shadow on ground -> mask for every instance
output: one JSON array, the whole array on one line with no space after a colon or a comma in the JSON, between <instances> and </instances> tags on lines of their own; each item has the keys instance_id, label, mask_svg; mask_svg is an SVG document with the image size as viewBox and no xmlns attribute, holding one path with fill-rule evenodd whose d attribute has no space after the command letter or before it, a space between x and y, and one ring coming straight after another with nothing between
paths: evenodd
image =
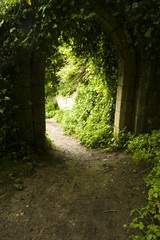
<instances>
[{"instance_id":1,"label":"shadow on ground","mask_svg":"<svg viewBox=\"0 0 160 240\"><path fill-rule=\"evenodd\" d=\"M56 149L50 150L45 154L39 156L39 161L33 174L23 180L21 189L16 189L15 186L10 184L10 188L6 187L6 192L0 195L0 239L5 240L97 240L127 240L131 232L128 227L131 220L130 215L130 211L134 208L144 205L145 199L145 187L143 179L145 166L137 166L131 161L131 156L121 152L108 153L98 152L94 150L88 150L83 147L70 136L64 136L61 127L53 120L47 120L47 128L50 135L56 146ZM7 189L12 189L13 190L9 193Z\"/></svg>"}]
</instances>

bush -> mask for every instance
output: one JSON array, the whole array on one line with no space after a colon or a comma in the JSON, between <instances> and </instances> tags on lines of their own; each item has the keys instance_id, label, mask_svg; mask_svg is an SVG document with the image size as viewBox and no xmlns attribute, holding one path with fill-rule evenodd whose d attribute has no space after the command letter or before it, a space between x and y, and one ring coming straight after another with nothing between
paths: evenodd
<instances>
[{"instance_id":1,"label":"bush","mask_svg":"<svg viewBox=\"0 0 160 240\"><path fill-rule=\"evenodd\" d=\"M138 213L138 216L134 219L130 225L133 228L139 228L142 233L137 236L132 235L129 239L145 239L150 240L154 239L156 240L160 239L160 130L155 130L150 134L142 134L134 138L132 142L130 143L128 148L133 154L133 160L137 163L144 161L147 163L152 163L152 167L148 175L145 180L146 184L149 188L148 195L148 203L143 207L139 209L134 209L131 213L131 215Z\"/></svg>"},{"instance_id":2,"label":"bush","mask_svg":"<svg viewBox=\"0 0 160 240\"><path fill-rule=\"evenodd\" d=\"M68 111L60 110L56 112L55 117L57 121L61 123L64 129L66 134L71 134L87 147L98 148L98 147L105 148L107 147L111 149L119 149L127 146L127 143L131 141L132 137L131 133L125 133L125 131L122 131L117 138L114 138L113 133L113 123L114 119L112 117L112 111L114 111L113 104L113 100L110 96L109 91L106 85L102 84L97 86L97 81L93 82L86 85L84 84L80 84L77 90L77 96L75 100L75 103L72 109Z\"/></svg>"},{"instance_id":3,"label":"bush","mask_svg":"<svg viewBox=\"0 0 160 240\"><path fill-rule=\"evenodd\" d=\"M9 157L14 159L17 158L27 159L28 158L32 155L32 151L31 147L27 145L23 138L17 125L17 111L19 108L14 101L13 96L12 98L13 91L13 87L10 83L7 78L5 78L0 75L0 81L1 85L0 92L0 157L8 156Z\"/></svg>"},{"instance_id":4,"label":"bush","mask_svg":"<svg viewBox=\"0 0 160 240\"><path fill-rule=\"evenodd\" d=\"M58 109L59 108L56 100L52 101L54 100L46 100L45 109L45 117L48 118L53 118L56 113L56 109L57 111Z\"/></svg>"},{"instance_id":5,"label":"bush","mask_svg":"<svg viewBox=\"0 0 160 240\"><path fill-rule=\"evenodd\" d=\"M150 162L153 161L157 161L157 159L160 153L160 130L156 130L152 131L152 134L142 134L134 138L132 142L129 144L128 149L129 151L133 153L133 160L137 163L141 162L142 161Z\"/></svg>"}]
</instances>

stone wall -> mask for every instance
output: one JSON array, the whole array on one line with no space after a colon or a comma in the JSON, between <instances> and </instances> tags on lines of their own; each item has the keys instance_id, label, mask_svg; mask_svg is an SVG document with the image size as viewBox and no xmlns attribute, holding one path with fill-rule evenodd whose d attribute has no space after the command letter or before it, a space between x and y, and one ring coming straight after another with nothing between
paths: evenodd
<instances>
[{"instance_id":1,"label":"stone wall","mask_svg":"<svg viewBox=\"0 0 160 240\"><path fill-rule=\"evenodd\" d=\"M132 121L133 131L134 133L138 133L147 132L154 129L159 129L160 127L160 116L159 112L160 106L160 78L159 71L160 61L151 61L148 57L146 53L146 52L141 49L137 49L137 65L136 84L136 88L134 104L134 108Z\"/></svg>"},{"instance_id":2,"label":"stone wall","mask_svg":"<svg viewBox=\"0 0 160 240\"><path fill-rule=\"evenodd\" d=\"M114 132L116 136L123 128L134 133L140 133L149 131L152 129L156 129L160 128L160 69L160 59L154 60L149 59L147 53L144 49L140 47L136 48L129 33L126 29L121 27L111 14L112 10L106 9L101 8L98 3L95 3L97 14L97 19L103 27L106 32L110 34L117 50L119 57L118 80L116 103L115 119L114 126Z\"/></svg>"},{"instance_id":3,"label":"stone wall","mask_svg":"<svg viewBox=\"0 0 160 240\"><path fill-rule=\"evenodd\" d=\"M18 106L17 117L17 126L21 129L22 135L23 133L25 139L31 144L37 147L44 147L45 137L45 104L44 81L44 63L45 63L44 59L39 52L35 52L27 49L21 49L17 54L16 58L13 59L13 63L10 72L11 76L11 80L14 86L14 95L13 97Z\"/></svg>"},{"instance_id":4,"label":"stone wall","mask_svg":"<svg viewBox=\"0 0 160 240\"><path fill-rule=\"evenodd\" d=\"M146 132L155 129L160 128L160 59L158 58L153 61L147 58L146 52L141 48L135 48L130 35L125 28L123 30L117 21L116 22L109 9L101 9L99 5L95 0L96 15L97 19L106 32L110 35L116 47L119 58L118 81L114 128L115 136L124 128L129 131L136 133ZM17 56L9 61L7 68L6 74L10 73L12 83L14 87L14 98L19 108L17 116L17 125L20 129L26 140L37 147L44 147L45 143L45 107L44 84L45 59L40 50L34 50L31 48L22 48L17 51ZM44 35L44 45L48 45Z\"/></svg>"},{"instance_id":5,"label":"stone wall","mask_svg":"<svg viewBox=\"0 0 160 240\"><path fill-rule=\"evenodd\" d=\"M157 59L157 60L154 65L152 62L152 71L151 80L149 83L148 91L147 95L147 99L146 103L147 105L146 110L148 130L156 129L160 129L160 59Z\"/></svg>"},{"instance_id":6,"label":"stone wall","mask_svg":"<svg viewBox=\"0 0 160 240\"><path fill-rule=\"evenodd\" d=\"M40 51L36 51L34 52L33 52L31 57L30 78L31 95L32 111L32 119L33 131L34 141L38 147L42 147L44 146L45 138L45 92L44 88L45 68L45 58L41 53Z\"/></svg>"}]
</instances>

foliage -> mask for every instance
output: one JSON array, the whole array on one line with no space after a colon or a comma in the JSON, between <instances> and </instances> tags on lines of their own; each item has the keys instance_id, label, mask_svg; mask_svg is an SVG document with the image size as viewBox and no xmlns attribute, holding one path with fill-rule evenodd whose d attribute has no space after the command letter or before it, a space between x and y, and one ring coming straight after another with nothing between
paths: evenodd
<instances>
[{"instance_id":1,"label":"foliage","mask_svg":"<svg viewBox=\"0 0 160 240\"><path fill-rule=\"evenodd\" d=\"M51 49L51 53L49 57L48 57L46 61L45 72L45 96L46 98L52 96L52 97L56 96L58 90L57 89L59 81L59 77L58 77L57 73L63 64L63 55L60 53L59 48L55 48L54 44Z\"/></svg>"},{"instance_id":2,"label":"foliage","mask_svg":"<svg viewBox=\"0 0 160 240\"><path fill-rule=\"evenodd\" d=\"M147 205L139 209L136 209L131 212L132 215L138 212L138 216L132 221L131 226L133 228L139 228L141 231L143 233L137 236L133 236L129 239L159 239L160 237L160 190L159 192L160 186L160 130L155 130L150 134L145 134L138 136L131 142L129 146L129 150L133 153L134 160L138 163L141 161L145 161L147 163L152 163L152 168L145 180L148 187L149 187L148 196L148 201Z\"/></svg>"},{"instance_id":3,"label":"foliage","mask_svg":"<svg viewBox=\"0 0 160 240\"><path fill-rule=\"evenodd\" d=\"M108 82L108 88L110 89L111 99L115 97L115 87L116 81L114 80L117 75L116 70L117 68L115 59L112 55L112 50L106 55L106 51L111 48L107 46L112 42L106 40L107 37L97 23L95 13L97 1L71 0L65 0L61 1L55 0L37 0L31 1L31 6L29 1L6 0L0 3L0 39L1 43L0 56L0 71L3 77L7 79L10 89L13 69L12 63L18 51L23 48L27 48L31 51L36 51L40 50L45 53L46 57L51 59L54 51L59 47L61 40L70 44L75 53L79 57L85 58L97 65L98 76L101 71L101 76L103 80ZM127 29L133 39L134 46L137 48L143 46L153 59L159 50L160 26L159 22L160 16L160 4L159 0L143 0L139 2L132 0L133 1L115 0L116 1L108 0L101 0L97 3L104 9L112 9L113 14L120 26L119 27ZM52 66L55 65L56 57L53 61ZM57 76L54 76L54 80L58 82ZM108 66L105 73L104 66ZM57 69L53 72L56 72L59 67L57 63ZM57 61L61 64L61 58ZM11 105L10 110L6 112L11 112ZM54 86L54 83L49 86ZM106 129L103 130L106 134Z\"/></svg>"},{"instance_id":4,"label":"foliage","mask_svg":"<svg viewBox=\"0 0 160 240\"><path fill-rule=\"evenodd\" d=\"M13 4L17 2L21 2L18 0L2 0L0 1L1 11L3 11L5 7L6 9L8 6Z\"/></svg>"},{"instance_id":5,"label":"foliage","mask_svg":"<svg viewBox=\"0 0 160 240\"><path fill-rule=\"evenodd\" d=\"M71 46L68 44L63 44L63 46L59 48L62 55L61 59L63 59L62 65L57 73L59 77L59 83L57 89L57 94L61 94L63 95L70 94L76 90L77 92L77 96L75 100L75 104L70 111L66 111L58 110L55 116L55 111L48 114L49 107L47 111L47 116L54 117L60 122L61 122L65 130L66 134L72 134L88 147L108 147L111 149L117 149L126 147L128 142L131 138L131 134L124 131L121 132L118 137L114 138L113 133L113 127L115 107L115 97L117 78L117 60L114 48L110 42L110 38L104 37L103 31L101 31L102 38L98 38L96 43L99 55L94 59L95 54L93 49L90 49L90 52L83 54L84 46L82 46L82 50L80 56L78 56L78 51L74 48L72 40L70 39ZM108 65L103 64L106 60L110 61ZM48 106L52 106L52 103L47 101ZM108 44L105 43L106 40Z\"/></svg>"},{"instance_id":6,"label":"foliage","mask_svg":"<svg viewBox=\"0 0 160 240\"><path fill-rule=\"evenodd\" d=\"M76 56L80 56L89 60L92 61L93 65L96 66L96 71L99 72L103 71L104 77L105 75L104 81L106 82L107 80L108 87L114 91L115 89L115 85L113 84L116 84L115 79L117 76L117 67L118 69L117 55L115 50L115 46L113 44L109 35L110 34L107 34L96 20L94 15L91 14L91 17L87 18L87 23L85 19L80 19L76 26L74 30L71 34L72 38L69 38L68 42L72 45L72 50ZM64 33L62 38L66 39L65 38Z\"/></svg>"},{"instance_id":7,"label":"foliage","mask_svg":"<svg viewBox=\"0 0 160 240\"><path fill-rule=\"evenodd\" d=\"M158 156L159 158L160 150L160 132L159 130L155 130L151 132L153 133L151 134L141 134L135 138L134 139L129 145L128 148L129 151L133 153L133 158L136 163L139 163L140 161L153 162L157 161Z\"/></svg>"},{"instance_id":8,"label":"foliage","mask_svg":"<svg viewBox=\"0 0 160 240\"><path fill-rule=\"evenodd\" d=\"M63 111L61 110L56 113L55 118L61 123L65 130L66 134L72 134L82 143L89 147L109 147L113 149L118 148L124 147L125 143L129 140L131 134L126 134L123 132L116 138L113 137L113 125L114 117L115 99L110 92L110 90L107 84L104 80L106 76L102 69L98 73L97 68L91 59L86 65L85 69L85 73L83 76L83 81L81 80L77 86L77 95L75 99L75 103L70 111ZM113 80L116 82L116 79Z\"/></svg>"},{"instance_id":9,"label":"foliage","mask_svg":"<svg viewBox=\"0 0 160 240\"><path fill-rule=\"evenodd\" d=\"M93 30L94 32L94 45L92 46L89 42L90 38L85 38L85 43L76 42L78 38L75 34L64 44L64 33L62 45L59 49L59 52L63 61L61 63L62 67L58 66L56 75L60 78L58 78L57 94L65 95L69 95L76 91L77 91L76 103L71 111L64 112L59 110L55 117L62 123L62 124L67 134L73 134L84 144L89 147L104 147L112 140L112 147L116 145L113 139L113 125L115 105L115 96L117 81L117 57L113 46L109 37L105 34L98 24L96 24L94 19L91 18L87 26L83 24L83 29L78 29L77 35L84 34L91 37ZM88 26L92 24L92 28ZM85 47L89 45L89 48Z\"/></svg>"},{"instance_id":10,"label":"foliage","mask_svg":"<svg viewBox=\"0 0 160 240\"><path fill-rule=\"evenodd\" d=\"M0 129L0 156L7 155L11 157L12 158L22 158L26 159L26 158L30 157L32 151L31 151L30 147L27 146L25 142L22 138L18 128L16 124L16 117L18 109L18 107L11 96L12 96L13 92L13 86L9 84L9 86L6 78L2 78L2 76L0 76L0 82L1 86L0 93L0 124L1 128Z\"/></svg>"},{"instance_id":11,"label":"foliage","mask_svg":"<svg viewBox=\"0 0 160 240\"><path fill-rule=\"evenodd\" d=\"M146 1L142 1L138 2L134 0L132 4L126 3L125 7L125 11L127 18L127 22L131 29L132 26L135 46L139 44L145 45L144 46L146 51L150 52L150 54L156 54L156 52L159 48L159 40L158 40L160 36L160 2L157 0L149 1L151 0L144 0Z\"/></svg>"},{"instance_id":12,"label":"foliage","mask_svg":"<svg viewBox=\"0 0 160 240\"><path fill-rule=\"evenodd\" d=\"M143 0L139 1L133 0L116 0L114 1L110 0L104 1L106 0L101 0L100 3L103 7L104 9L111 8L113 12L113 14L118 21L120 27L125 27L130 33L135 47L141 47L146 50L146 51L150 57L155 58L160 49L159 41L160 37L160 1L158 0ZM97 7L97 3L96 2L95 7Z\"/></svg>"},{"instance_id":13,"label":"foliage","mask_svg":"<svg viewBox=\"0 0 160 240\"><path fill-rule=\"evenodd\" d=\"M49 118L53 118L56 113L56 110L58 110L58 105L56 100L49 99L51 100L47 99L45 106L45 114L46 116L44 117Z\"/></svg>"},{"instance_id":14,"label":"foliage","mask_svg":"<svg viewBox=\"0 0 160 240\"><path fill-rule=\"evenodd\" d=\"M103 68L101 68L101 72L96 71L96 67L93 65L92 60L88 60L76 57L75 57L74 53L71 48L67 49L68 48L61 48L61 52L63 52L65 60L64 64L57 74L60 76L59 94L65 93L72 92L77 89L76 103L71 111L64 112L63 117L64 118L59 121L63 122L63 125L67 133L76 133L80 140L85 143L89 137L84 135L85 131L89 135L90 129L84 130L85 125L92 126L98 124L102 116L98 114L100 109L102 113L105 109L104 116L107 115L107 108L109 97L108 98L109 90L107 90L107 85L103 83L102 79L104 78L103 73ZM104 138L100 135L105 131L106 125L103 131L101 127L101 134L99 131L99 137ZM57 119L60 119L59 114L57 114ZM85 144L89 146L89 142ZM108 114L108 120L109 118L109 112ZM97 134L97 140L98 138L98 132ZM60 114L61 117L62 110ZM94 140L91 141L94 142Z\"/></svg>"},{"instance_id":15,"label":"foliage","mask_svg":"<svg viewBox=\"0 0 160 240\"><path fill-rule=\"evenodd\" d=\"M111 93L115 97L116 86L117 82L115 79L117 79L117 73L118 63L115 48L111 41L110 37L105 33L99 24L95 20L95 16L91 14L87 19L88 20L80 18L77 22L70 34L67 30L63 31L58 41L59 47L57 48L56 55L53 50L53 55L48 58L47 63L46 72L47 85L50 85L55 94L58 93L62 95L70 95L76 90L76 86L79 82L83 82L83 77L90 61L94 65L94 69L99 75L101 71L101 76L105 82L107 82L109 88ZM54 51L56 46L53 46Z\"/></svg>"},{"instance_id":16,"label":"foliage","mask_svg":"<svg viewBox=\"0 0 160 240\"><path fill-rule=\"evenodd\" d=\"M72 50L72 48L64 43L63 44L63 45L58 48L56 54L55 54L47 60L48 64L46 67L46 82L45 86L46 92L46 97L49 96L54 96L58 94L63 96L70 95L76 90L76 86L82 81L83 81L83 74L85 73L86 61L85 59L81 59L74 56ZM49 63L50 60L50 65Z\"/></svg>"},{"instance_id":17,"label":"foliage","mask_svg":"<svg viewBox=\"0 0 160 240\"><path fill-rule=\"evenodd\" d=\"M12 62L18 51L23 48L27 48L31 51L41 50L49 58L53 61L51 65L54 66L57 60L56 70L47 73L49 79L51 74L57 72L61 63L61 58L57 61L58 57L52 58L54 50L57 51L61 41L59 39L71 45L76 55L88 60L92 69L88 70L91 74L86 71L85 81L78 86L78 94L74 108L69 112L58 111L57 119L59 115L68 133L74 133L86 146L105 146L108 144L117 147L120 141L122 146L126 136L123 132L120 138L114 139L112 135L113 123L113 116L115 100L115 88L117 73L116 59L112 56L112 51L108 51L110 43L96 21L95 12L97 1L71 0L34 0L30 6L30 1L7 0L0 3L0 72L2 76L0 80L1 85L0 94L0 146L1 155L7 152L13 156L17 155L20 152L26 155L28 150L20 136L16 123L17 106L12 95L12 87L11 78L13 69ZM135 48L142 48L146 50L150 58L155 59L160 49L159 39L160 39L160 0L143 0L139 1L131 0L101 0L97 2L104 9L112 9L112 13L117 20L120 28L125 28L130 33ZM132 227L138 227L142 232L142 236L132 236L133 239L156 239L160 238L159 222L160 216L159 197L159 176L160 172L159 143L159 133L154 132L150 135L140 136L134 139L129 148L134 154L134 158L136 162L145 160L147 162L154 162L154 167L146 180L147 185L150 187L147 206L139 210L140 216L133 221ZM54 80L58 82L57 76L54 74ZM54 84L50 83L53 88ZM107 65L106 72L104 70ZM74 73L77 71L72 69Z\"/></svg>"},{"instance_id":18,"label":"foliage","mask_svg":"<svg viewBox=\"0 0 160 240\"><path fill-rule=\"evenodd\" d=\"M59 77L59 83L57 89L58 94L62 95L63 96L67 96L73 94L76 90L77 87L80 82L83 82L83 76L85 73L86 63L86 59L82 59L78 58L73 55L72 48L68 46L69 47L65 46L66 47L60 47L59 51L63 56L63 64L62 66L57 73L57 74Z\"/></svg>"}]
</instances>

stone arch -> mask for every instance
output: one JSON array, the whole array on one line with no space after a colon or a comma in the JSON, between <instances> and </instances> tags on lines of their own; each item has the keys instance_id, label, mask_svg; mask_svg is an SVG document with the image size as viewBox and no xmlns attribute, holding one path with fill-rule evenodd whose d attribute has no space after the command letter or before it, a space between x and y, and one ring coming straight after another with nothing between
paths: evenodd
<instances>
[{"instance_id":1,"label":"stone arch","mask_svg":"<svg viewBox=\"0 0 160 240\"><path fill-rule=\"evenodd\" d=\"M151 130L160 128L160 98L157 96L160 96L160 55L158 52L155 60L151 60L149 56L143 46L139 46L135 47L134 42L130 33L125 27L125 23L123 26L117 21L112 13L112 9L101 7L98 3L94 2L95 6L97 19L101 24L106 31L110 34L113 41L116 47L119 58L118 77L118 81L116 103L115 119L114 126L114 132L116 136L122 128L126 128L126 130L136 134L150 131Z\"/></svg>"},{"instance_id":2,"label":"stone arch","mask_svg":"<svg viewBox=\"0 0 160 240\"><path fill-rule=\"evenodd\" d=\"M119 55L118 80L114 129L115 135L118 135L119 131L125 128L129 131L136 133L147 131L150 128L156 128L160 126L160 113L157 117L157 109L160 109L160 101L158 97L159 96L160 88L158 81L160 74L158 68L160 61L158 58L158 63L155 70L142 47L135 48L133 44L132 38L128 31L117 22L114 17L111 9L105 9L96 4L95 7L97 20L103 27L106 32L110 34ZM19 113L17 119L17 123L27 140L36 146L40 147L44 147L45 137L45 108L44 83L45 57L40 50L23 48L18 51L16 57L12 61L12 80L14 85L16 102L20 104ZM148 102L148 90L152 85L152 91L156 92L154 102ZM158 87L158 92L152 84L154 78ZM44 41L46 46L46 40L44 36ZM155 110L152 109L154 105Z\"/></svg>"},{"instance_id":3,"label":"stone arch","mask_svg":"<svg viewBox=\"0 0 160 240\"><path fill-rule=\"evenodd\" d=\"M131 37L128 31L119 24L115 19L111 13L113 11L110 9L105 10L96 5L96 12L98 20L111 37L114 43L119 57L118 76L118 81L116 101L115 119L114 124L114 135L118 135L119 131L125 128L128 131L133 131L134 124L133 120L134 106L135 102L136 82L136 52L133 46L133 42Z\"/></svg>"}]
</instances>

